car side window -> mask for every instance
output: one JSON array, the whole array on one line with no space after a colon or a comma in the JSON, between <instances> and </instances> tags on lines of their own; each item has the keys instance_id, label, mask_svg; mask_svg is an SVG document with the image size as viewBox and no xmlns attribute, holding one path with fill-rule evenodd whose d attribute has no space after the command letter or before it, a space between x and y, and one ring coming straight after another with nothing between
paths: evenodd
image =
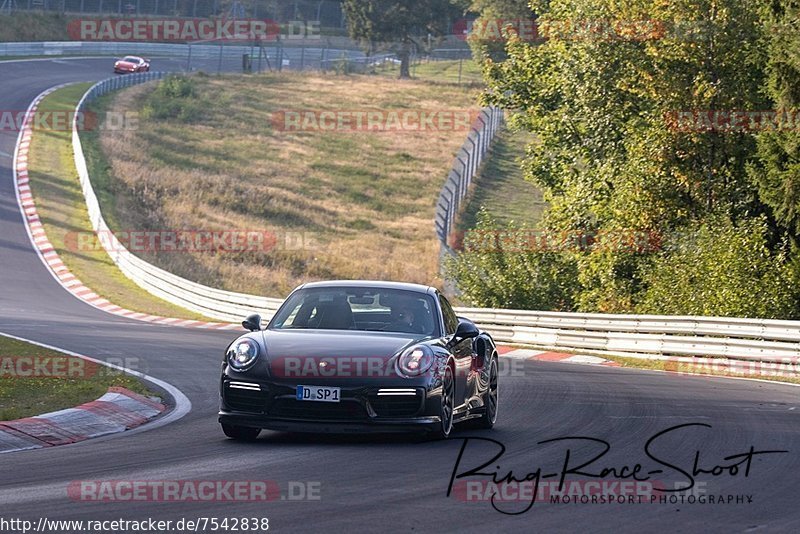
<instances>
[{"instance_id":1,"label":"car side window","mask_svg":"<svg viewBox=\"0 0 800 534\"><path fill-rule=\"evenodd\" d=\"M439 295L440 305L442 312L445 328L445 335L451 335L455 333L458 325L458 319L450 304L443 295Z\"/></svg>"}]
</instances>

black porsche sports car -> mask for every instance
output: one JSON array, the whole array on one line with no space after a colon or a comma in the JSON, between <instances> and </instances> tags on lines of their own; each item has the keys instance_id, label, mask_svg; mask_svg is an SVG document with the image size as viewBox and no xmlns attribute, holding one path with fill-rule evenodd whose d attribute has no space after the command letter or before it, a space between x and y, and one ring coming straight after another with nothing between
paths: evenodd
<instances>
[{"instance_id":1,"label":"black porsche sports car","mask_svg":"<svg viewBox=\"0 0 800 534\"><path fill-rule=\"evenodd\" d=\"M493 339L466 318L457 317L447 299L436 288L406 283L363 281L332 281L303 284L289 295L264 330L259 315L250 316L242 324L250 332L236 339L227 349L222 365L219 421L226 436L242 440L254 440L262 429L307 432L363 432L422 431L447 439L455 423L471 420L474 425L491 429L497 418L498 382L498 354Z\"/></svg>"}]
</instances>

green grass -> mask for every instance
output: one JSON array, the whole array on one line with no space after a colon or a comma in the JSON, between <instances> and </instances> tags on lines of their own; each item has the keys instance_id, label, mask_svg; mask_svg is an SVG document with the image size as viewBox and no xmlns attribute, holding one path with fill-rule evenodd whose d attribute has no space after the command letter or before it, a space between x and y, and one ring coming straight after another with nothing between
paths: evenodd
<instances>
[{"instance_id":1,"label":"green grass","mask_svg":"<svg viewBox=\"0 0 800 534\"><path fill-rule=\"evenodd\" d=\"M656 360L607 355L602 356L609 360L617 362L623 367L648 370L665 371L669 371L684 374L685 376L698 375L708 375L733 378L749 378L780 382L786 382L796 384L800 384L800 377L773 376L767 375L753 375L716 370L708 367L708 361L696 364L683 363L667 360Z\"/></svg>"},{"instance_id":2,"label":"green grass","mask_svg":"<svg viewBox=\"0 0 800 534\"><path fill-rule=\"evenodd\" d=\"M99 142L110 164L93 174L102 190L101 202L113 229L245 229L272 232L280 239L274 248L243 253L140 254L143 258L171 272L208 286L268 296L282 296L302 282L330 278L378 278L438 284L437 249L433 220L436 199L455 153L467 134L466 128L434 131L282 131L272 121L286 110L343 111L411 110L416 111L475 110L476 89L449 84L436 84L415 80L399 81L385 77L283 72L249 76L196 76L191 97L169 96L149 85L125 90L115 97L113 108L141 111L138 131L105 132ZM312 237L313 246L289 247L279 238L293 232Z\"/></svg>"},{"instance_id":3,"label":"green grass","mask_svg":"<svg viewBox=\"0 0 800 534\"><path fill-rule=\"evenodd\" d=\"M530 141L530 135L525 132L515 132L505 128L499 132L477 176L473 182L473 190L463 211L460 215L458 227L461 231L474 227L477 215L481 208L485 208L492 217L500 223L508 223L525 224L529 227L535 227L541 218L546 206L540 190L524 178L520 160L525 156L525 147Z\"/></svg>"},{"instance_id":4,"label":"green grass","mask_svg":"<svg viewBox=\"0 0 800 534\"><path fill-rule=\"evenodd\" d=\"M472 58L462 60L423 60L413 63L410 67L410 72L413 79L431 82L460 84L476 86L480 86L484 83L479 65ZM399 74L399 64L387 63L374 69L375 74L397 78Z\"/></svg>"},{"instance_id":5,"label":"green grass","mask_svg":"<svg viewBox=\"0 0 800 534\"><path fill-rule=\"evenodd\" d=\"M69 21L75 18L58 13L26 12L14 12L13 14L0 14L0 42L56 41L64 41L69 40L67 29Z\"/></svg>"},{"instance_id":6,"label":"green grass","mask_svg":"<svg viewBox=\"0 0 800 534\"><path fill-rule=\"evenodd\" d=\"M10 55L6 56L0 55L0 63L8 61L23 60L46 59L61 59L77 57L82 57L78 55L60 55L56 56L52 55L34 55L16 56Z\"/></svg>"},{"instance_id":7,"label":"green grass","mask_svg":"<svg viewBox=\"0 0 800 534\"><path fill-rule=\"evenodd\" d=\"M80 359L0 335L0 421L9 421L73 407L100 398L111 386L120 386L146 396L154 395L138 379L109 368ZM29 377L33 357L52 376Z\"/></svg>"},{"instance_id":8,"label":"green grass","mask_svg":"<svg viewBox=\"0 0 800 534\"><path fill-rule=\"evenodd\" d=\"M105 250L76 250L75 235L79 232L93 232L74 164L72 146L71 131L34 130L29 155L29 174L32 193L47 236L70 271L88 287L117 305L134 311L163 316L202 320L207 318L161 300L142 289L120 272ZM38 109L49 111L72 111L80 98L91 84L83 83L69 86L50 94L41 103ZM89 146L85 148L91 176L103 176L98 170L107 165L101 153ZM87 137L96 138L98 132L92 131ZM113 202L113 197L102 197L108 202Z\"/></svg>"},{"instance_id":9,"label":"green grass","mask_svg":"<svg viewBox=\"0 0 800 534\"><path fill-rule=\"evenodd\" d=\"M725 378L745 378L800 384L800 377L757 375L752 375L709 369L709 362L714 360L710 357L704 358L704 361L695 364L681 363L670 360L661 360L620 356L616 355L604 354L600 355L593 355L618 363L625 368L656 371L668 371L690 376L710 375ZM525 345L506 344L513 347L525 349L538 348ZM558 352L571 355L586 354L581 352L558 350Z\"/></svg>"}]
</instances>

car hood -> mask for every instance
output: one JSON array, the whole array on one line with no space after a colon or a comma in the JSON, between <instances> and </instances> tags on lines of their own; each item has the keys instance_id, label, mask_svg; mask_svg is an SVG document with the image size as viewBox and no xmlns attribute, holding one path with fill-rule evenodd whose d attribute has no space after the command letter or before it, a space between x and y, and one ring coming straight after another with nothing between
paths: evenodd
<instances>
[{"instance_id":1,"label":"car hood","mask_svg":"<svg viewBox=\"0 0 800 534\"><path fill-rule=\"evenodd\" d=\"M352 357L375 357L389 359L404 348L427 337L416 334L411 334L310 330L267 330L263 332L267 356L270 359L285 357L341 358Z\"/></svg>"},{"instance_id":2,"label":"car hood","mask_svg":"<svg viewBox=\"0 0 800 534\"><path fill-rule=\"evenodd\" d=\"M265 331L266 357L261 367L273 380L290 384L300 381L311 381L315 384L350 385L367 381L371 382L397 378L393 358L398 352L424 338L420 335L361 332L307 330Z\"/></svg>"},{"instance_id":3,"label":"car hood","mask_svg":"<svg viewBox=\"0 0 800 534\"><path fill-rule=\"evenodd\" d=\"M133 67L138 65L138 63L133 63L125 61L117 61L116 65L126 67Z\"/></svg>"}]
</instances>

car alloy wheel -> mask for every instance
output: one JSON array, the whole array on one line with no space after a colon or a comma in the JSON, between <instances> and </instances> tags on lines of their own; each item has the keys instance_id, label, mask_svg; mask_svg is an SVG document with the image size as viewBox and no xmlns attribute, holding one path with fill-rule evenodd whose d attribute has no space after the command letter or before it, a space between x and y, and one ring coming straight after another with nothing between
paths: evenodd
<instances>
[{"instance_id":1,"label":"car alloy wheel","mask_svg":"<svg viewBox=\"0 0 800 534\"><path fill-rule=\"evenodd\" d=\"M453 417L455 401L455 387L452 369L448 364L445 371L442 383L441 408L441 426L437 436L442 439L446 439L451 433L453 425Z\"/></svg>"},{"instance_id":2,"label":"car alloy wheel","mask_svg":"<svg viewBox=\"0 0 800 534\"><path fill-rule=\"evenodd\" d=\"M483 415L480 420L480 427L485 428L492 428L496 422L498 405L498 366L496 358L492 358L490 366L489 377L489 381L484 399L485 410Z\"/></svg>"}]
</instances>

